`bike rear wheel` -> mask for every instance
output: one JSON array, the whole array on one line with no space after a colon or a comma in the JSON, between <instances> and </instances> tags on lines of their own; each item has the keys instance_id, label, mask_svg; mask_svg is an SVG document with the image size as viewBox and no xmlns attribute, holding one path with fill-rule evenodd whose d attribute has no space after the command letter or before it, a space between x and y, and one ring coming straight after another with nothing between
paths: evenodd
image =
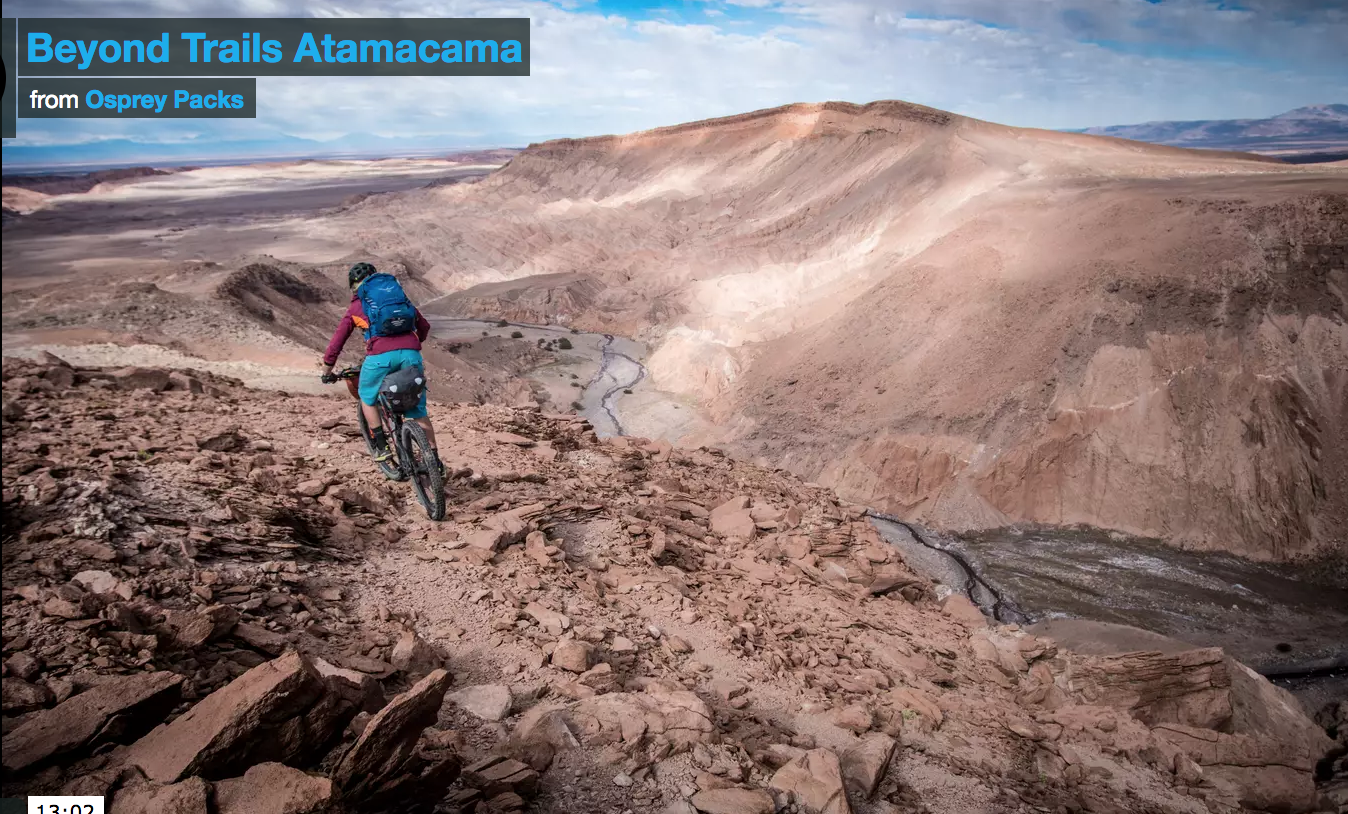
<instances>
[{"instance_id":1,"label":"bike rear wheel","mask_svg":"<svg viewBox=\"0 0 1348 814\"><path fill-rule=\"evenodd\" d=\"M439 468L437 454L432 448L423 428L413 421L408 421L403 423L402 434L403 443L406 453L405 466L410 472L414 489L429 518L438 521L443 519L445 514L445 495L443 479Z\"/></svg>"},{"instance_id":2,"label":"bike rear wheel","mask_svg":"<svg viewBox=\"0 0 1348 814\"><path fill-rule=\"evenodd\" d=\"M387 479L395 481L405 481L406 477L396 458L396 449L395 457L382 461L376 461L377 466ZM377 451L363 410L358 407L358 425L371 457L375 457ZM391 447L394 436L392 429L386 423L385 428L386 436L389 440Z\"/></svg>"}]
</instances>

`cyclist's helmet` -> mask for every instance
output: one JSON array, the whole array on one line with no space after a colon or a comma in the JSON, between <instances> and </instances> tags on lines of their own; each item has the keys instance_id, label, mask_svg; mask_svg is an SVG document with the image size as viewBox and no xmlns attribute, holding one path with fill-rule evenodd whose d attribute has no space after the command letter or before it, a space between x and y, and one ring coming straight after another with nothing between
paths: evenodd
<instances>
[{"instance_id":1,"label":"cyclist's helmet","mask_svg":"<svg viewBox=\"0 0 1348 814\"><path fill-rule=\"evenodd\" d=\"M376 269L372 264L365 262L359 262L351 265L348 275L348 283L349 287L354 289L363 281L367 278L376 273Z\"/></svg>"}]
</instances>

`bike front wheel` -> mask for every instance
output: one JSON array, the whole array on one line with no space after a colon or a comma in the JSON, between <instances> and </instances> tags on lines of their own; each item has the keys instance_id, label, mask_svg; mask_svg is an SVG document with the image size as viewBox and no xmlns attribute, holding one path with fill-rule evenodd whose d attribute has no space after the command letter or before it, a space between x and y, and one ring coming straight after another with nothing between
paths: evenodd
<instances>
[{"instance_id":1,"label":"bike front wheel","mask_svg":"<svg viewBox=\"0 0 1348 814\"><path fill-rule=\"evenodd\" d=\"M432 448L423 428L413 421L404 422L402 433L405 455L404 465L410 473L414 489L429 518L438 521L443 519L445 514L445 491L437 454Z\"/></svg>"},{"instance_id":2,"label":"bike front wheel","mask_svg":"<svg viewBox=\"0 0 1348 814\"><path fill-rule=\"evenodd\" d=\"M376 461L377 466L387 479L395 481L403 481L406 477L395 458L382 461ZM375 457L377 451L363 410L358 407L358 425L371 457ZM390 428L385 427L386 436L392 441L393 435Z\"/></svg>"}]
</instances>

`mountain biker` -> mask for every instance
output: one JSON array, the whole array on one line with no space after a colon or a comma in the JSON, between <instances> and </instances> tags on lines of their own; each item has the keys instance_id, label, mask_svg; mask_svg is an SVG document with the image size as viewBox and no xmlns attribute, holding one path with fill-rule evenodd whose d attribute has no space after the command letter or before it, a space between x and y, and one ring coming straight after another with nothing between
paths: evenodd
<instances>
[{"instance_id":1,"label":"mountain biker","mask_svg":"<svg viewBox=\"0 0 1348 814\"><path fill-rule=\"evenodd\" d=\"M393 335L372 335L361 297L357 292L363 282L378 272L371 263L358 262L352 265L348 273L348 284L352 292L352 300L333 334L322 361L325 381L332 375L333 368L349 336L357 326L365 332L366 356L361 366L358 387L362 409L371 432L376 462L392 459L393 451L376 407L380 385L387 374L410 366L425 367L420 349L430 330L430 326L419 310L415 310L415 330ZM439 459L435 436L428 414L426 393L422 391L418 405L404 413L405 418L413 420L423 428L441 471L443 466Z\"/></svg>"}]
</instances>

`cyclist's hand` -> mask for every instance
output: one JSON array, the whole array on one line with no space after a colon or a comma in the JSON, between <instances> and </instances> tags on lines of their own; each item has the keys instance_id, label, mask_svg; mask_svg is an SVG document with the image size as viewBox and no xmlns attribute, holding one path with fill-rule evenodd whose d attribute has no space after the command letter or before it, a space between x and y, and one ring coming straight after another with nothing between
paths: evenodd
<instances>
[{"instance_id":1,"label":"cyclist's hand","mask_svg":"<svg viewBox=\"0 0 1348 814\"><path fill-rule=\"evenodd\" d=\"M323 383L328 384L332 384L338 381L339 377L329 371L321 374L320 378Z\"/></svg>"}]
</instances>

